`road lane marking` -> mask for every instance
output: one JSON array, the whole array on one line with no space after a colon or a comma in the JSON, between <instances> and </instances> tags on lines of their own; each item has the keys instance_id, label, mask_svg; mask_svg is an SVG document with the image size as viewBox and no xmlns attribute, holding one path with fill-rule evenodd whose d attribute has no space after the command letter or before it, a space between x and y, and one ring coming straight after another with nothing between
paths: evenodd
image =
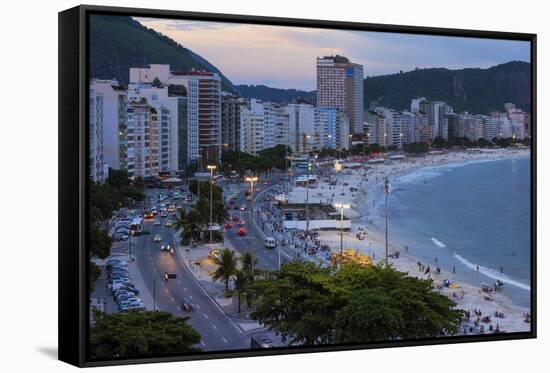
<instances>
[{"instance_id":1,"label":"road lane marking","mask_svg":"<svg viewBox=\"0 0 550 373\"><path fill-rule=\"evenodd\" d=\"M202 315L206 318L204 319L208 319L208 316L205 314Z\"/></svg>"},{"instance_id":2,"label":"road lane marking","mask_svg":"<svg viewBox=\"0 0 550 373\"><path fill-rule=\"evenodd\" d=\"M177 282L178 280L178 285L179 283L181 286L181 282L178 278Z\"/></svg>"},{"instance_id":3,"label":"road lane marking","mask_svg":"<svg viewBox=\"0 0 550 373\"><path fill-rule=\"evenodd\" d=\"M218 330L216 326L213 324L212 325L212 326L214 330Z\"/></svg>"},{"instance_id":4,"label":"road lane marking","mask_svg":"<svg viewBox=\"0 0 550 373\"><path fill-rule=\"evenodd\" d=\"M190 300L193 300L193 298L190 294L189 296Z\"/></svg>"},{"instance_id":5,"label":"road lane marking","mask_svg":"<svg viewBox=\"0 0 550 373\"><path fill-rule=\"evenodd\" d=\"M198 304L195 305L197 309L200 309L200 305Z\"/></svg>"},{"instance_id":6,"label":"road lane marking","mask_svg":"<svg viewBox=\"0 0 550 373\"><path fill-rule=\"evenodd\" d=\"M228 341L223 337L222 338L222 339L227 345Z\"/></svg>"},{"instance_id":7,"label":"road lane marking","mask_svg":"<svg viewBox=\"0 0 550 373\"><path fill-rule=\"evenodd\" d=\"M172 302L175 302L175 299L172 297L170 298Z\"/></svg>"},{"instance_id":8,"label":"road lane marking","mask_svg":"<svg viewBox=\"0 0 550 373\"><path fill-rule=\"evenodd\" d=\"M205 347L206 346L203 340L200 341L200 342L203 347Z\"/></svg>"},{"instance_id":9,"label":"road lane marking","mask_svg":"<svg viewBox=\"0 0 550 373\"><path fill-rule=\"evenodd\" d=\"M188 291L187 288L183 287L184 291Z\"/></svg>"}]
</instances>

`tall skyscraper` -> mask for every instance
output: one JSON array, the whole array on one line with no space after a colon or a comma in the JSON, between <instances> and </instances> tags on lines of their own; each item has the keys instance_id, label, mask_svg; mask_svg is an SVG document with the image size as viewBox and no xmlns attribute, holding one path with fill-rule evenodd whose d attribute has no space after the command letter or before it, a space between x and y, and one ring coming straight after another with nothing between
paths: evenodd
<instances>
[{"instance_id":1,"label":"tall skyscraper","mask_svg":"<svg viewBox=\"0 0 550 373\"><path fill-rule=\"evenodd\" d=\"M355 134L363 134L363 117L364 107L363 98L364 94L363 83L363 66L355 63L351 63L347 57L337 55L317 58L317 106L337 109L346 113L349 119L350 128L348 133Z\"/></svg>"}]
</instances>

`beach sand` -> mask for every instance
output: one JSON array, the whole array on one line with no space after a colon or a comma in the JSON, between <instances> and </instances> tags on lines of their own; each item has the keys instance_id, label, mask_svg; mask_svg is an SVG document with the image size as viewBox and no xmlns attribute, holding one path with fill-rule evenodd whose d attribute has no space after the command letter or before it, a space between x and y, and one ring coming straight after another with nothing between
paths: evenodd
<instances>
[{"instance_id":1,"label":"beach sand","mask_svg":"<svg viewBox=\"0 0 550 373\"><path fill-rule=\"evenodd\" d=\"M373 199L381 196L380 187L386 177L391 179L411 173L424 168L453 164L494 160L508 158L529 157L530 149L510 150L506 148L479 153L453 152L436 155L430 155L420 158L408 158L387 164L384 163L369 165L367 169L345 169L341 172L332 174L332 180L337 179L337 184L332 186L321 178L316 188L309 190L309 203L321 202L326 203L351 203L351 208L345 211L345 216L351 219L351 228L344 236L344 247L360 250L374 258L376 263L385 258L385 234L365 223L369 216L362 216L362 211L368 211L368 207L373 206ZM442 284L445 279L451 279L457 288L434 289L452 298L457 304L458 308L472 312L471 323L465 323L465 327L472 325L476 317L473 313L474 309L480 310L484 316L491 316L491 322L484 324L486 332L490 324L495 327L498 322L501 331L509 332L530 331L530 324L524 321L526 313L531 313L530 309L513 304L512 299L498 292L491 292L489 301L484 298L488 295L478 287L462 281L456 281L453 272L442 269L440 274L435 274L434 263L422 263L427 266L431 264L431 276L436 285ZM399 251L399 259L389 258L391 265L398 270L420 278L427 278L428 275L420 271L418 265L419 259L414 256L414 252L405 253L405 248L392 245L390 235L389 244L389 254ZM319 231L319 241L327 244L334 250L340 247L339 231ZM296 188L287 196L290 203L303 202L305 198L305 188ZM365 232L365 238L361 240L355 236L360 231ZM494 318L495 311L503 313L505 318ZM350 187L357 188L357 192L350 193ZM474 327L473 333L479 333L479 327ZM476 272L472 270L472 275L475 276ZM378 192L373 193L376 187Z\"/></svg>"}]
</instances>

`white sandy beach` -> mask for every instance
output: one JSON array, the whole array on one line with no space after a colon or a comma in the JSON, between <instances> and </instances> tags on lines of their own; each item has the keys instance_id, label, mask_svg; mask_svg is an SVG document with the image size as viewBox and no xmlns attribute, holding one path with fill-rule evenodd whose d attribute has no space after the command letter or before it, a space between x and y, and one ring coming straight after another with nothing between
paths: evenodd
<instances>
[{"instance_id":1,"label":"white sandy beach","mask_svg":"<svg viewBox=\"0 0 550 373\"><path fill-rule=\"evenodd\" d=\"M375 261L383 260L385 253L385 233L376 230L369 224L365 224L369 216L362 215L361 211L369 211L368 207L373 206L373 198L380 198L380 192L373 193L374 188L379 188L386 177L393 179L426 168L452 164L486 161L508 158L529 157L530 149L499 149L480 153L452 152L440 155L430 155L420 158L408 158L387 164L383 163L370 165L366 169L345 169L341 172L332 174L332 178L337 180L337 184L332 186L321 178L317 187L309 190L309 202L351 203L351 208L345 211L346 217L352 219L351 230L344 235L344 247L360 250L369 255L374 256ZM474 309L481 310L483 316L491 316L491 322L483 324L486 332L491 324L493 328L498 324L501 331L510 332L529 331L531 325L525 322L524 314L532 312L527 308L518 306L508 297L498 292L493 292L489 295L491 300L484 299L488 294L481 291L479 287L460 281L456 281L453 273L442 268L440 274L435 274L434 263L423 263L432 266L431 277L438 284L442 284L443 280L449 279L456 283L456 288L444 288L436 290L454 298L458 308L472 311L472 324L476 317L473 313ZM390 258L390 262L397 270L409 273L410 275L425 278L429 276L418 270L419 259L410 252L406 253L405 248L392 245L390 235L389 254L399 251L399 259ZM334 231L319 231L319 240L336 250L340 244L339 233ZM288 196L289 202L299 202L304 200L305 188L296 188ZM363 240L355 238L360 228L367 234ZM494 318L495 311L503 313L505 318ZM350 193L350 187L357 188L357 192ZM479 327L474 327L473 333L479 333Z\"/></svg>"}]
</instances>

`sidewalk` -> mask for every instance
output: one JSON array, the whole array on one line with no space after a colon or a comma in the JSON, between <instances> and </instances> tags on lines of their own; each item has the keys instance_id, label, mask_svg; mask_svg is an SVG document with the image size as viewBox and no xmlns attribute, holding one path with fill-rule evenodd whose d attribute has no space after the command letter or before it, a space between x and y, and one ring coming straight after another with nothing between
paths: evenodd
<instances>
[{"instance_id":1,"label":"sidewalk","mask_svg":"<svg viewBox=\"0 0 550 373\"><path fill-rule=\"evenodd\" d=\"M151 293L145 283L142 276L137 264L137 261L128 262L128 271L131 279L135 286L140 292L138 297L141 298L145 306L148 311L152 311L154 308L153 298ZM158 304L157 305L157 309L159 309Z\"/></svg>"}]
</instances>

